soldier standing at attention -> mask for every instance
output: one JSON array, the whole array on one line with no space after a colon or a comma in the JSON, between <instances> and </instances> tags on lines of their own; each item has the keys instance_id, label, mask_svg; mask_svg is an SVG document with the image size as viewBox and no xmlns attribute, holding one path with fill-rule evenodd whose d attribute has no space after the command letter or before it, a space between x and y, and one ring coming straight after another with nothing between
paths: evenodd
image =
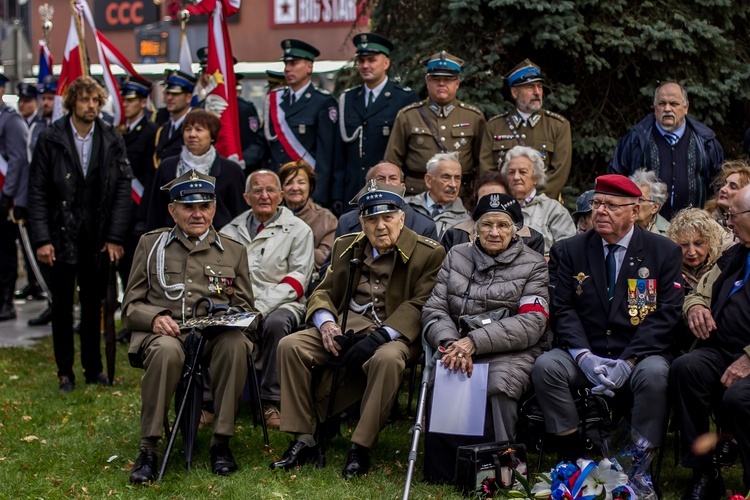
<instances>
[{"instance_id":1,"label":"soldier standing at attention","mask_svg":"<svg viewBox=\"0 0 750 500\"><path fill-rule=\"evenodd\" d=\"M403 168L408 196L425 192L424 177L428 160L438 153L458 152L462 171L462 184L469 191L479 164L480 150L486 124L482 110L455 99L460 83L460 70L464 61L442 50L426 59L426 82L429 98L402 109L397 116L385 154L385 160Z\"/></svg>"},{"instance_id":2,"label":"soldier standing at attention","mask_svg":"<svg viewBox=\"0 0 750 500\"><path fill-rule=\"evenodd\" d=\"M335 143L336 125L338 118L337 102L327 91L312 85L311 80L314 58L320 55L319 50L305 42L293 39L286 39L281 42L285 67L284 72L288 86L279 88L269 93L265 105L264 128L265 136L269 143L270 155L270 168L276 173L282 165L302 159L316 171L317 187L312 196L315 202L330 208L332 201L333 162Z\"/></svg>"},{"instance_id":3,"label":"soldier standing at attention","mask_svg":"<svg viewBox=\"0 0 750 500\"><path fill-rule=\"evenodd\" d=\"M558 198L569 177L572 159L571 131L568 120L556 113L543 109L543 87L544 79L538 66L527 59L511 70L507 78L511 93L517 108L513 113L506 112L488 120L485 137L483 142L480 163L480 173L496 170L500 170L506 151L518 145L532 147L540 153L544 161L547 185L539 190L552 199Z\"/></svg>"},{"instance_id":4,"label":"soldier standing at attention","mask_svg":"<svg viewBox=\"0 0 750 500\"><path fill-rule=\"evenodd\" d=\"M167 78L165 83L164 98L167 110L170 118L157 130L155 142L154 165L157 169L161 161L169 157L179 155L184 144L182 124L191 108L190 104L195 86L198 78L179 71L173 71Z\"/></svg>"},{"instance_id":5,"label":"soldier standing at attention","mask_svg":"<svg viewBox=\"0 0 750 500\"><path fill-rule=\"evenodd\" d=\"M367 171L382 160L398 112L403 108L418 101L417 94L396 84L388 78L386 73L390 66L390 53L394 45L383 36L371 33L364 33L354 36L353 41L356 48L357 68L364 84L346 90L339 99L340 130L343 141L336 157L337 165L334 171L334 185L336 190L333 194L334 204L353 199L361 186L365 184Z\"/></svg>"}]
</instances>

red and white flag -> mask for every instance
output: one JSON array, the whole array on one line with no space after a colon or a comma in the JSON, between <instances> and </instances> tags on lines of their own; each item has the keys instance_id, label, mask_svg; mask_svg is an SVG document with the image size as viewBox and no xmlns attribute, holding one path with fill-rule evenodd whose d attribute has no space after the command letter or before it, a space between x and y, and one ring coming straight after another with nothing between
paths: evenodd
<instances>
[{"instance_id":1,"label":"red and white flag","mask_svg":"<svg viewBox=\"0 0 750 500\"><path fill-rule=\"evenodd\" d=\"M239 129L239 120L236 90L236 79L233 67L234 63L230 39L228 33L226 18L236 13L240 7L241 0L199 0L195 5L188 5L184 7L193 15L210 15L208 31L208 47L206 71L209 78L209 83L207 87L208 95L206 99L205 108L219 115L221 123L221 127L216 145L217 152L224 157L238 160L242 160L242 153Z\"/></svg>"},{"instance_id":2,"label":"red and white flag","mask_svg":"<svg viewBox=\"0 0 750 500\"><path fill-rule=\"evenodd\" d=\"M81 51L86 49L79 46L79 40L76 28L76 23L75 16L81 17L82 13L77 4L75 5L75 14L71 12L70 26L64 52L61 73L58 82L53 111L53 122L63 116L64 112L62 104L68 87L74 80L83 75L83 71L81 53Z\"/></svg>"}]
</instances>

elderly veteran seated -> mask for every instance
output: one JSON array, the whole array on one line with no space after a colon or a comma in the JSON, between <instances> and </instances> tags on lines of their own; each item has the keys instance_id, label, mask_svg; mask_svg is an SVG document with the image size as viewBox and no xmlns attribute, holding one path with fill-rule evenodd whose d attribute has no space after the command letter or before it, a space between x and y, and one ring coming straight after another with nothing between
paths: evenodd
<instances>
[{"instance_id":1,"label":"elderly veteran seated","mask_svg":"<svg viewBox=\"0 0 750 500\"><path fill-rule=\"evenodd\" d=\"M416 211L432 219L436 225L438 237L440 239L447 229L464 220L471 218L458 195L461 187L462 177L462 168L459 162L459 156L458 152L436 154L427 162L424 180L427 190L420 194L406 197L405 201L411 205Z\"/></svg>"},{"instance_id":2,"label":"elderly veteran seated","mask_svg":"<svg viewBox=\"0 0 750 500\"><path fill-rule=\"evenodd\" d=\"M530 227L543 234L545 242L545 255L548 255L550 249L555 242L568 238L576 234L576 229L573 219L567 209L557 201L549 198L543 193L537 193L537 187L545 185L546 177L544 169L544 162L540 154L535 149L524 146L515 146L506 153L501 172L507 180L511 194L521 206L525 223Z\"/></svg>"},{"instance_id":3,"label":"elderly veteran seated","mask_svg":"<svg viewBox=\"0 0 750 500\"><path fill-rule=\"evenodd\" d=\"M541 254L528 248L516 233L523 224L523 216L516 200L509 195L494 193L480 198L473 215L477 237L473 242L454 246L449 252L438 275L437 283L422 312L425 338L433 348L447 348L441 360L443 369L463 372L471 376L474 363L489 363L488 395L494 433L487 438L496 441L514 441L517 416L517 401L531 385L530 377L534 361L541 353L548 316L548 274L546 260ZM429 480L452 480L455 461L455 446L441 446L439 436L431 440L429 433L425 449L426 456L432 453L427 443L434 444L437 455L425 463L425 477ZM494 313L498 316L485 324L481 321L471 322L477 315Z\"/></svg>"},{"instance_id":4,"label":"elderly veteran seated","mask_svg":"<svg viewBox=\"0 0 750 500\"><path fill-rule=\"evenodd\" d=\"M591 388L594 393L612 395L616 401L633 401L631 425L655 447L661 446L668 415L667 390L671 351L684 297L681 285L681 252L678 245L635 224L642 192L629 178L615 174L596 178L594 197L591 201L593 229L565 240L555 247L557 257L556 282L551 308L552 330L560 347L543 354L536 360L532 373L532 380L548 432L565 458L574 460L582 456L583 446L578 434L579 419L573 396L578 389Z\"/></svg>"},{"instance_id":5,"label":"elderly veteran seated","mask_svg":"<svg viewBox=\"0 0 750 500\"><path fill-rule=\"evenodd\" d=\"M260 354L262 365L260 388L264 417L268 427L278 429L280 421L278 409L280 398L280 389L276 354L278 342L293 331L304 319L306 299L304 293L309 283L314 267L313 233L309 226L289 209L280 205L282 198L279 176L268 170L255 170L247 179L244 198L250 208L221 229L221 233L240 241L246 247L256 309L263 315L260 331Z\"/></svg>"},{"instance_id":6,"label":"elderly veteran seated","mask_svg":"<svg viewBox=\"0 0 750 500\"><path fill-rule=\"evenodd\" d=\"M215 179L191 170L167 184L171 200L168 209L175 222L172 229L161 229L144 234L138 244L122 307L123 327L133 330L129 352L131 364L144 367L145 372L141 380L141 436L140 451L130 475L131 483L145 483L153 480L157 469L157 444L162 435L165 415L182 374L186 356L182 343L187 333L179 329L200 297L209 297L215 305L226 304L235 312L253 312L253 295L249 275L247 252L243 245L227 237L220 237L211 225L216 212ZM234 432L235 418L247 375L247 361L253 347L241 329L230 328L216 332L207 340L202 357L211 370L211 390L215 406L214 432L211 442L210 457L213 473L226 475L238 470L228 443ZM198 312L205 316L205 308L200 308Z\"/></svg>"},{"instance_id":7,"label":"elderly veteran seated","mask_svg":"<svg viewBox=\"0 0 750 500\"><path fill-rule=\"evenodd\" d=\"M374 189L360 196L358 205L363 232L342 236L334 242L332 262L324 279L308 300L307 322L315 327L286 337L279 343L278 352L281 386L281 429L294 435L293 441L280 459L271 464L271 468L290 469L313 461L318 453L313 434L313 415L325 415L331 378L324 375L319 386L319 395L312 395L312 367L323 367L331 360L344 367L345 374L338 377L339 387L333 409L336 414L361 398L360 419L351 438L352 443L343 472L345 478L367 474L370 463L369 453L386 422L399 387L407 359L417 357L421 349L420 320L422 307L433 289L438 271L445 255L443 248L435 241L418 235L404 226L403 199L396 193ZM362 267L354 271L352 297L347 299L345 290L352 258L361 261ZM345 335L340 322L346 308L350 310Z\"/></svg>"},{"instance_id":8,"label":"elderly veteran seated","mask_svg":"<svg viewBox=\"0 0 750 500\"><path fill-rule=\"evenodd\" d=\"M659 211L667 200L667 183L661 182L655 172L643 169L638 169L629 177L641 190L643 194L640 203L640 210L636 222L636 224L654 233L665 236L670 223L666 218L659 214Z\"/></svg>"}]
</instances>

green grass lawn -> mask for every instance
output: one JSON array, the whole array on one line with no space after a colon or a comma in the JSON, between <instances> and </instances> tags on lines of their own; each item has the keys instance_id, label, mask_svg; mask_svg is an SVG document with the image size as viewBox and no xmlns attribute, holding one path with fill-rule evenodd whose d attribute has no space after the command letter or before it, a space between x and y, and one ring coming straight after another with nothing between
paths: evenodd
<instances>
[{"instance_id":1,"label":"green grass lawn","mask_svg":"<svg viewBox=\"0 0 750 500\"><path fill-rule=\"evenodd\" d=\"M229 477L218 477L211 473L208 453L210 430L200 430L192 471L185 471L180 438L163 481L159 485L132 487L127 480L139 447L140 379L141 371L128 366L125 346L118 344L117 385L113 387L86 386L79 368L77 374L79 383L72 393L65 395L58 392L51 338L46 338L30 349L0 348L0 393L3 399L0 414L0 498L185 498L208 497L238 498L313 498L317 499L372 498L401 498L411 438L409 432L411 422L405 419L385 429L373 457L371 472L367 477L345 482L340 474L349 445L347 439L337 438L332 441L328 454L328 465L324 470L309 466L290 472L269 471L268 464L286 449L290 437L284 433L270 430L271 452L264 452L261 428L254 428L250 405L243 406L231 446L241 471ZM679 499L689 477L688 471L674 466L670 442L662 474L663 498ZM412 498L461 498L451 487L421 484L421 457L412 488ZM737 465L724 473L729 489L741 488L741 470ZM402 409L407 404L402 395Z\"/></svg>"}]
</instances>

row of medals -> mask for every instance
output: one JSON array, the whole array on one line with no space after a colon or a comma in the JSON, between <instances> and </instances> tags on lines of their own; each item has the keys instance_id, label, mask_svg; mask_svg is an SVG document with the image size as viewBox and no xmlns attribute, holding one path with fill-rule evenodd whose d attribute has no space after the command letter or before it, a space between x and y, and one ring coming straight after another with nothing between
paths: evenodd
<instances>
[{"instance_id":1,"label":"row of medals","mask_svg":"<svg viewBox=\"0 0 750 500\"><path fill-rule=\"evenodd\" d=\"M656 310L656 279L628 279L628 312L631 324L635 326L641 323L648 314Z\"/></svg>"},{"instance_id":2,"label":"row of medals","mask_svg":"<svg viewBox=\"0 0 750 500\"><path fill-rule=\"evenodd\" d=\"M233 280L230 278L225 278L221 277L209 276L209 283L208 288L209 292L213 293L215 292L220 294L224 291L227 295L231 295L235 292L232 286Z\"/></svg>"}]
</instances>

